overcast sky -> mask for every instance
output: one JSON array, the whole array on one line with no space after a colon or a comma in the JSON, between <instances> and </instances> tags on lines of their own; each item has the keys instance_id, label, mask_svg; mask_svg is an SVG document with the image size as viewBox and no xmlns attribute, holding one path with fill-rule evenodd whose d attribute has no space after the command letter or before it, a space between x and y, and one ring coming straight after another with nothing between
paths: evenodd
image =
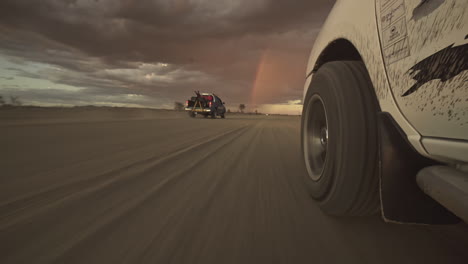
<instances>
[{"instance_id":1,"label":"overcast sky","mask_svg":"<svg viewBox=\"0 0 468 264\"><path fill-rule=\"evenodd\" d=\"M334 2L332 0L58 0L0 0L0 94L6 96L12 95L19 96L24 103L47 105L119 105L164 108L172 108L174 101L183 102L191 96L194 90L215 92L234 110L242 102L251 110L258 109L265 112L298 111L304 82L306 64L313 42Z\"/></svg>"}]
</instances>

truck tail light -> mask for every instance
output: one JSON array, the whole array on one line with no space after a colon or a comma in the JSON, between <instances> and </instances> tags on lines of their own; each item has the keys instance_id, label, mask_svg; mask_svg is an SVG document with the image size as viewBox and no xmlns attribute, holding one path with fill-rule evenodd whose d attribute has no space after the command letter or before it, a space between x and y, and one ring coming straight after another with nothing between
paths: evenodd
<instances>
[{"instance_id":1,"label":"truck tail light","mask_svg":"<svg viewBox=\"0 0 468 264\"><path fill-rule=\"evenodd\" d=\"M212 107L212 102L210 102L208 103L209 107Z\"/></svg>"},{"instance_id":2,"label":"truck tail light","mask_svg":"<svg viewBox=\"0 0 468 264\"><path fill-rule=\"evenodd\" d=\"M189 101L187 100L185 104L187 107L189 105Z\"/></svg>"}]
</instances>

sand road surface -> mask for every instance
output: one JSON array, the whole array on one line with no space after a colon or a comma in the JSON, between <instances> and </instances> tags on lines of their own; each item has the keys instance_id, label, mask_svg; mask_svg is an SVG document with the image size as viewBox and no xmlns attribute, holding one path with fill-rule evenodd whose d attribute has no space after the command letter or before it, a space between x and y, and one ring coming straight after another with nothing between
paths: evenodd
<instances>
[{"instance_id":1,"label":"sand road surface","mask_svg":"<svg viewBox=\"0 0 468 264\"><path fill-rule=\"evenodd\" d=\"M0 263L280 263L468 263L468 230L465 224L453 226L418 226L386 224L378 216L337 218L324 215L305 190L301 178L305 171L300 155L299 132L301 117L230 115L225 120L191 119L184 113L165 111L89 109L85 110L62 110L15 109L0 111Z\"/></svg>"}]
</instances>

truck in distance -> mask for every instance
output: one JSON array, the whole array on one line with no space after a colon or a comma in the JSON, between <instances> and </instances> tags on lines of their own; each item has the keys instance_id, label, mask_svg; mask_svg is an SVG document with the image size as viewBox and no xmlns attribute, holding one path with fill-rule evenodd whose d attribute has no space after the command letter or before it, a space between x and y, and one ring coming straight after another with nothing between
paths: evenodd
<instances>
[{"instance_id":1,"label":"truck in distance","mask_svg":"<svg viewBox=\"0 0 468 264\"><path fill-rule=\"evenodd\" d=\"M226 109L225 108L224 103L216 94L212 93L200 93L199 91L195 91L196 96L190 98L192 99L186 101L185 107L185 111L187 111L190 117L195 118L198 114L205 118L210 117L214 119L216 116L220 116L221 118L225 118Z\"/></svg>"}]
</instances>

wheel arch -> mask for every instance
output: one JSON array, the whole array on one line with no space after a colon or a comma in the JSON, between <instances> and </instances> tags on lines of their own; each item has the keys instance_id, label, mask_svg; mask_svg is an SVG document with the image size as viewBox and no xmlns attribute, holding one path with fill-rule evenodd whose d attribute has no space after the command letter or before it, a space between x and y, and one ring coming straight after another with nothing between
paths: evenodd
<instances>
[{"instance_id":1,"label":"wheel arch","mask_svg":"<svg viewBox=\"0 0 468 264\"><path fill-rule=\"evenodd\" d=\"M317 72L317 70L325 64L330 62L339 61L358 61L363 63L366 70L369 75L371 75L368 66L363 58L360 53L357 47L349 40L345 38L337 38L329 43L322 51L317 58L311 72L310 71L309 76ZM371 92L380 112L380 101L376 89L376 84L372 83L373 88ZM311 84L310 82L307 90L309 90Z\"/></svg>"},{"instance_id":2,"label":"wheel arch","mask_svg":"<svg viewBox=\"0 0 468 264\"><path fill-rule=\"evenodd\" d=\"M323 65L328 62L337 61L345 61L343 60L352 61L363 61L361 55L355 46L348 40L344 38L340 38L331 42L325 47L318 57L310 74L314 73Z\"/></svg>"}]
</instances>

